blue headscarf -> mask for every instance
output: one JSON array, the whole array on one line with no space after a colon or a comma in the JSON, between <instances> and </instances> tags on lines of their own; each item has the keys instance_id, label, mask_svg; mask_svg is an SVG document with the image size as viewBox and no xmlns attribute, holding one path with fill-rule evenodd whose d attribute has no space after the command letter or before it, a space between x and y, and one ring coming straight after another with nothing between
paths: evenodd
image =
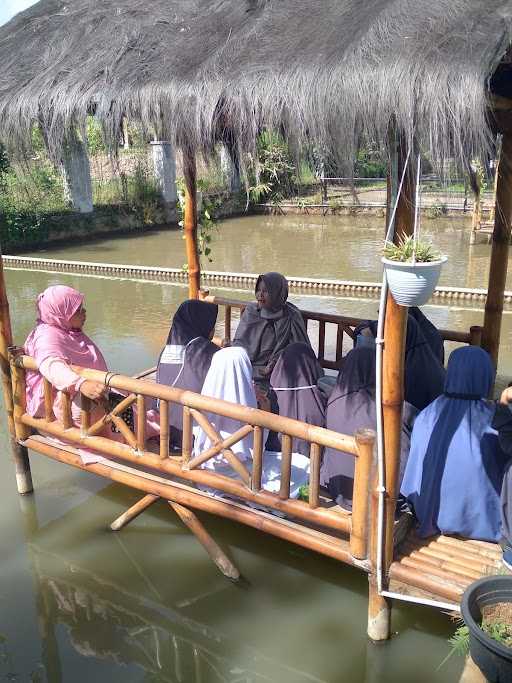
<instances>
[{"instance_id":1,"label":"blue headscarf","mask_svg":"<svg viewBox=\"0 0 512 683\"><path fill-rule=\"evenodd\" d=\"M437 533L454 534L473 539L496 541L500 539L500 494L505 466L508 459L500 449L496 432L491 426L495 406L485 400L491 389L494 377L494 369L489 355L479 347L469 346L452 351L448 364L444 395L440 396L422 411L417 418L413 429L410 453L401 489L413 507L419 523L419 536L426 537Z\"/></svg>"}]
</instances>

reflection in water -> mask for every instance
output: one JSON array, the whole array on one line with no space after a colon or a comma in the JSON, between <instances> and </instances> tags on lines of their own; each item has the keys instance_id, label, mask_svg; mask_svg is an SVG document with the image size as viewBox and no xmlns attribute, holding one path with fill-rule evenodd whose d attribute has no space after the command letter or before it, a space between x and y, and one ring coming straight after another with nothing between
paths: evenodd
<instances>
[{"instance_id":1,"label":"reflection in water","mask_svg":"<svg viewBox=\"0 0 512 683\"><path fill-rule=\"evenodd\" d=\"M35 502L25 497L22 506L30 558L33 569L42 648L42 659L48 681L59 683L65 679L62 672L58 633L65 625L67 637L75 652L83 657L109 661L117 666L138 667L147 677L143 680L174 681L181 683L252 682L283 680L323 683L320 678L283 665L247 648L244 657L245 667L229 659L230 640L219 632L184 615L162 603L160 595L125 545L121 542L124 555L154 594L150 599L126 589L94 570L86 569L69 560L65 553L57 555L46 548L45 529L37 529ZM221 588L201 592L180 603L179 607L186 607L229 586L226 581ZM67 525L64 517L51 525Z\"/></svg>"}]
</instances>

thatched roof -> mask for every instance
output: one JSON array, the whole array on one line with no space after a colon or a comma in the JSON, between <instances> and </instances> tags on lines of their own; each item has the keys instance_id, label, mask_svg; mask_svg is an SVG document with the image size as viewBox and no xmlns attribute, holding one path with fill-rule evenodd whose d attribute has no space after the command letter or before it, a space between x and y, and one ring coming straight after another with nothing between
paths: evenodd
<instances>
[{"instance_id":1,"label":"thatched roof","mask_svg":"<svg viewBox=\"0 0 512 683\"><path fill-rule=\"evenodd\" d=\"M249 147L261 125L280 127L290 134L350 153L355 135L365 131L373 138L382 139L392 115L405 131L420 130L424 145L437 156L451 146L461 155L484 145L487 137L486 104L488 80L511 43L512 1L488 0L209 0L42 0L0 28L0 138L18 142L29 139L29 130L34 121L42 122L53 148L59 149L65 129L81 124L92 107L114 140L123 115L158 128L161 136L204 150L228 129L242 147Z\"/></svg>"}]
</instances>

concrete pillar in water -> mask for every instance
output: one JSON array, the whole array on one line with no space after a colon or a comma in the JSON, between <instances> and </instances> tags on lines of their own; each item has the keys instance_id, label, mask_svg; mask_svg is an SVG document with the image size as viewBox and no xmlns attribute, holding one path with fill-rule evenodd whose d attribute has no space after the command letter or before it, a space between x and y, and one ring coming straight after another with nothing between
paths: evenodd
<instances>
[{"instance_id":1,"label":"concrete pillar in water","mask_svg":"<svg viewBox=\"0 0 512 683\"><path fill-rule=\"evenodd\" d=\"M176 189L176 159L174 150L170 142L164 141L151 141L152 157L155 177L167 210L167 219L175 221L176 217L177 187Z\"/></svg>"},{"instance_id":2,"label":"concrete pillar in water","mask_svg":"<svg viewBox=\"0 0 512 683\"><path fill-rule=\"evenodd\" d=\"M239 165L235 155L225 144L221 149L220 155L220 159L222 172L227 181L229 189L232 193L239 193L241 190L241 182Z\"/></svg>"},{"instance_id":3,"label":"concrete pillar in water","mask_svg":"<svg viewBox=\"0 0 512 683\"><path fill-rule=\"evenodd\" d=\"M66 195L74 209L81 213L89 213L93 211L93 197L91 177L89 161L86 145L76 137L66 143L62 163L62 167L64 183L64 190Z\"/></svg>"}]
</instances>

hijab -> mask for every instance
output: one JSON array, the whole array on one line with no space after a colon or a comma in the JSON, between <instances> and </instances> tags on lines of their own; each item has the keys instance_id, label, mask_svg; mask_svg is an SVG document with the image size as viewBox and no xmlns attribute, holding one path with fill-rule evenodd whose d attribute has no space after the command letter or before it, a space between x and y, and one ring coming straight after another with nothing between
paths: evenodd
<instances>
[{"instance_id":1,"label":"hijab","mask_svg":"<svg viewBox=\"0 0 512 683\"><path fill-rule=\"evenodd\" d=\"M219 349L209 338L217 320L218 306L210 303L193 300L188 300L180 304L173 318L166 345L161 352L157 365L156 380L159 383L200 393L212 360L213 356ZM175 448L181 448L182 438L183 407L179 404L169 402L168 406L171 443Z\"/></svg>"},{"instance_id":2,"label":"hijab","mask_svg":"<svg viewBox=\"0 0 512 683\"><path fill-rule=\"evenodd\" d=\"M404 388L405 400L419 410L423 409L443 392L445 376L445 369L432 350L414 316L409 315L407 322L404 379ZM362 334L364 329L369 329L375 339L377 332L377 321L366 321L355 328L356 347L364 346L371 347L372 345Z\"/></svg>"},{"instance_id":3,"label":"hijab","mask_svg":"<svg viewBox=\"0 0 512 683\"><path fill-rule=\"evenodd\" d=\"M364 347L357 347L347 354L343 367L338 376L337 382L327 404L326 427L334 431L352 436L358 429L368 428L376 429L376 373L375 350ZM332 498L343 507L351 507L355 462L353 455L326 447L321 469L320 483L328 488ZM403 473L408 454L413 421L417 412L414 407L404 402L402 420L400 478Z\"/></svg>"},{"instance_id":4,"label":"hijab","mask_svg":"<svg viewBox=\"0 0 512 683\"><path fill-rule=\"evenodd\" d=\"M445 361L444 340L440 332L435 326L422 312L419 307L411 307L409 310L409 317L413 317L418 325L434 355L443 366Z\"/></svg>"},{"instance_id":5,"label":"hijab","mask_svg":"<svg viewBox=\"0 0 512 683\"><path fill-rule=\"evenodd\" d=\"M507 460L500 448L497 433L491 425L495 409L485 398L490 392L494 378L494 369L489 355L480 347L468 346L454 350L449 358L444 394L422 411L415 422L411 443L411 450L401 490L412 505L419 523L419 536L426 537L437 533L461 535L466 538L496 542L500 537L500 495L504 471Z\"/></svg>"},{"instance_id":6,"label":"hijab","mask_svg":"<svg viewBox=\"0 0 512 683\"><path fill-rule=\"evenodd\" d=\"M252 380L252 370L249 358L245 350L238 347L228 347L218 351L213 357L201 391L203 395L227 401L252 408L258 408ZM207 418L222 438L227 438L242 427L243 423L234 419L211 413L206 413ZM242 461L252 459L253 437L249 435L231 447L231 451ZM211 440L199 426L195 426L193 430L194 438L194 455L198 455L212 446ZM220 454L205 463L203 467L216 470L216 465L225 465L227 460Z\"/></svg>"},{"instance_id":7,"label":"hijab","mask_svg":"<svg viewBox=\"0 0 512 683\"><path fill-rule=\"evenodd\" d=\"M247 352L252 363L255 379L266 378L270 375L280 353L290 344L294 342L301 342L310 346L305 324L298 308L287 301L288 293L288 283L285 277L279 273L272 272L259 276L256 285L255 291L263 281L269 294L270 304L268 309L260 308L258 304L253 302L247 305L241 317L233 342L233 346L242 346Z\"/></svg>"},{"instance_id":8,"label":"hijab","mask_svg":"<svg viewBox=\"0 0 512 683\"><path fill-rule=\"evenodd\" d=\"M442 364L433 352L414 317L408 315L406 340L405 361L405 399L420 411L427 406L443 392L446 372Z\"/></svg>"},{"instance_id":9,"label":"hijab","mask_svg":"<svg viewBox=\"0 0 512 683\"><path fill-rule=\"evenodd\" d=\"M325 427L325 398L316 383L324 373L311 347L303 343L292 343L282 353L276 363L270 379L273 390L276 392L280 415L302 421L308 424ZM310 442L296 439L294 443L294 451L309 456Z\"/></svg>"},{"instance_id":10,"label":"hijab","mask_svg":"<svg viewBox=\"0 0 512 683\"><path fill-rule=\"evenodd\" d=\"M510 458L509 463L506 467L503 480L501 495L501 531L508 544L512 546L512 447L512 404L505 404L497 403L492 425L498 431L498 435L500 446L504 453Z\"/></svg>"},{"instance_id":11,"label":"hijab","mask_svg":"<svg viewBox=\"0 0 512 683\"><path fill-rule=\"evenodd\" d=\"M38 296L36 304L37 316L36 326L27 337L24 345L25 353L34 358L39 366L46 359L55 357L63 360L67 363L91 369L106 371L107 367L101 351L93 341L80 330L71 328L70 320L83 304L84 295L69 286L56 285L49 287ZM26 380L27 412L32 415L37 415L44 404L43 379L39 372L27 371Z\"/></svg>"}]
</instances>

